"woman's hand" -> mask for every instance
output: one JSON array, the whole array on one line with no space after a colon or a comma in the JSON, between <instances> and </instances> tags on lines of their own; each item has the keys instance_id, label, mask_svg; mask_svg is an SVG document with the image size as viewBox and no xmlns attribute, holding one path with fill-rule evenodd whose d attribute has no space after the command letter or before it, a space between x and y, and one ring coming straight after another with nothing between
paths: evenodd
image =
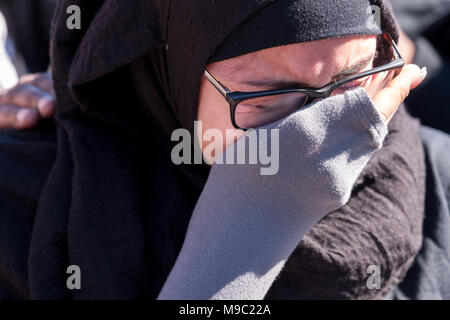
<instances>
[{"instance_id":1,"label":"woman's hand","mask_svg":"<svg viewBox=\"0 0 450 320\"><path fill-rule=\"evenodd\" d=\"M12 88L0 92L0 129L28 129L34 127L43 118L49 118L53 117L55 109L55 100L52 80L50 74L31 74L21 77L18 84Z\"/></svg>"},{"instance_id":2,"label":"woman's hand","mask_svg":"<svg viewBox=\"0 0 450 320\"><path fill-rule=\"evenodd\" d=\"M326 215L344 205L350 197L354 184L374 152L380 149L388 132L387 126L375 108L367 91L362 87L322 100L304 107L284 119L261 128L247 131L246 135L225 150L212 166L207 182L193 212L182 249L158 299L223 299L228 300L253 299L263 299L287 260L304 235Z\"/></svg>"},{"instance_id":3,"label":"woman's hand","mask_svg":"<svg viewBox=\"0 0 450 320\"><path fill-rule=\"evenodd\" d=\"M427 74L426 68L420 69L417 65L409 64L404 66L401 72L387 84L387 86L380 90L372 99L377 110L383 115L384 119L387 123L391 120L398 108L404 101L412 89L416 88L425 78ZM375 82L381 80L374 79Z\"/></svg>"}]
</instances>

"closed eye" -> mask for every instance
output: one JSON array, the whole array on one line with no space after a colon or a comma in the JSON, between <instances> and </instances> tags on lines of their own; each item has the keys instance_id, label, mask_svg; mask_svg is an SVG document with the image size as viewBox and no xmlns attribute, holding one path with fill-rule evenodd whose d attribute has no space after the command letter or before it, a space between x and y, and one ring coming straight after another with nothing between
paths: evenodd
<instances>
[{"instance_id":1,"label":"closed eye","mask_svg":"<svg viewBox=\"0 0 450 320\"><path fill-rule=\"evenodd\" d=\"M347 68L340 72L332 78L332 82L336 82L351 76L355 75L360 72L361 72L366 69L369 65L373 63L374 55L371 56L373 57L367 57L370 59L366 59L368 58L362 60L356 64L348 68Z\"/></svg>"}]
</instances>

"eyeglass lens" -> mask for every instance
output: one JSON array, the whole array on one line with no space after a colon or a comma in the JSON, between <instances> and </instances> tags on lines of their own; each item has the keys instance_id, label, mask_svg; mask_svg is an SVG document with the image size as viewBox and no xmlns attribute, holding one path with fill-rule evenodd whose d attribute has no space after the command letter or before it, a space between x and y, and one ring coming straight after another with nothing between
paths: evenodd
<instances>
[{"instance_id":1,"label":"eyeglass lens","mask_svg":"<svg viewBox=\"0 0 450 320\"><path fill-rule=\"evenodd\" d=\"M246 100L239 103L235 110L235 122L241 128L246 129L260 127L280 120L301 108L308 102L309 103L307 94L302 93L285 93ZM373 96L392 80L395 75L395 70L391 70L358 79L335 89L330 95L344 94L345 91L354 89L358 87L364 87L372 98ZM371 68L386 64L393 60L394 56L392 47L388 41L380 36L377 45L377 54L374 60L374 64Z\"/></svg>"}]
</instances>

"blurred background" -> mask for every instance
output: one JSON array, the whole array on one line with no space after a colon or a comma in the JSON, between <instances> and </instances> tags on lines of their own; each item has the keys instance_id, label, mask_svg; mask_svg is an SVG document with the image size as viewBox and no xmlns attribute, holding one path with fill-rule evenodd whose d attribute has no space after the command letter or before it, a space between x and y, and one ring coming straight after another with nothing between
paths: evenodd
<instances>
[{"instance_id":1,"label":"blurred background","mask_svg":"<svg viewBox=\"0 0 450 320\"><path fill-rule=\"evenodd\" d=\"M428 78L417 89L413 90L406 103L411 114L421 119L422 124L450 133L450 51L450 0L390 0L393 6L400 25L403 30L413 42L415 46L414 63L428 68Z\"/></svg>"},{"instance_id":2,"label":"blurred background","mask_svg":"<svg viewBox=\"0 0 450 320\"><path fill-rule=\"evenodd\" d=\"M16 68L17 72L19 76L26 73L42 72L48 70L49 60L49 32L51 19L57 0L0 0L0 11L3 16L6 23L8 36L5 44L3 39L2 47L6 47L6 52ZM6 30L2 26L1 34L6 34ZM0 73L4 73L2 68Z\"/></svg>"}]
</instances>

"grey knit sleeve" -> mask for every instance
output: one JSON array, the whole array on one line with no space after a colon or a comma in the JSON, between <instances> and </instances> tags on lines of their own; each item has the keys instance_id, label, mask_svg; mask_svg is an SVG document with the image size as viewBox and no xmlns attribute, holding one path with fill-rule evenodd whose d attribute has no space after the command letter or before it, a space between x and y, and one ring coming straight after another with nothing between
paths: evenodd
<instances>
[{"instance_id":1,"label":"grey knit sleeve","mask_svg":"<svg viewBox=\"0 0 450 320\"><path fill-rule=\"evenodd\" d=\"M258 141L268 142L268 150L279 155L275 173L267 174L263 164L214 164L205 187L199 199L191 219L182 249L158 299L262 299L283 267L287 259L305 234L321 219L329 213L342 206L348 201L353 185L374 152L380 149L388 132L387 126L378 112L364 89L360 88L309 105L286 118L268 126L252 131L225 151L224 158L241 142L249 159L260 151L249 147L255 135Z\"/></svg>"}]
</instances>

